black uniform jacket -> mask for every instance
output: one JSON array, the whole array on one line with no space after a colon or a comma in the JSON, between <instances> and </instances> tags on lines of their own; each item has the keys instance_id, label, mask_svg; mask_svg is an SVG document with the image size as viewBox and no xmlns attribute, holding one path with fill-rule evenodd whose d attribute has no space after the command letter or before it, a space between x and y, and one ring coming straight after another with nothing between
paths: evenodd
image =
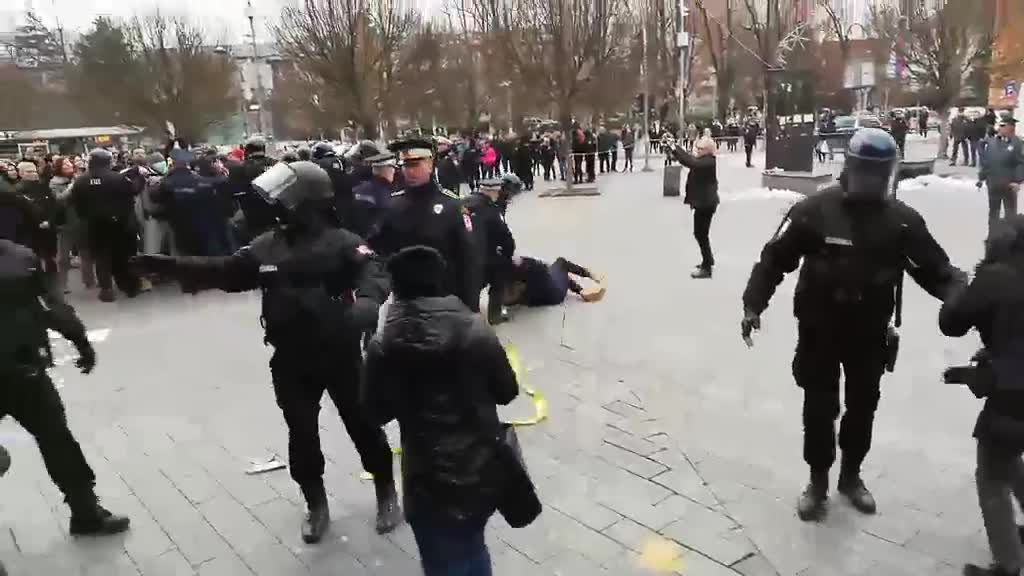
<instances>
[{"instance_id":1,"label":"black uniform jacket","mask_svg":"<svg viewBox=\"0 0 1024 576\"><path fill-rule=\"evenodd\" d=\"M420 245L431 247L439 251L445 259L447 267L446 287L449 293L457 296L473 311L479 311L479 286L476 279L476 258L471 236L473 230L472 219L455 194L441 188L432 180L425 185L396 192L381 220L379 231L370 241L371 246L381 255L387 257L406 247Z\"/></svg>"},{"instance_id":2,"label":"black uniform jacket","mask_svg":"<svg viewBox=\"0 0 1024 576\"><path fill-rule=\"evenodd\" d=\"M250 244L229 257L181 257L175 262L179 277L200 286L209 286L232 292L262 289L262 319L266 333L266 341L277 349L302 353L316 347L359 338L360 333L375 327L380 305L391 291L389 279L373 253L361 238L344 229L331 228L312 238L291 239L285 229L277 228L261 235Z\"/></svg>"},{"instance_id":3,"label":"black uniform jacket","mask_svg":"<svg viewBox=\"0 0 1024 576\"><path fill-rule=\"evenodd\" d=\"M974 434L979 439L995 442L1016 450L1024 449L1024 289L1024 257L1018 255L1014 260L986 263L978 266L974 280L965 289L954 291L941 308L939 322L941 331L948 336L963 336L972 328L977 328L990 358L995 377L994 386L977 421Z\"/></svg>"},{"instance_id":4,"label":"black uniform jacket","mask_svg":"<svg viewBox=\"0 0 1024 576\"><path fill-rule=\"evenodd\" d=\"M71 203L79 216L88 222L118 222L127 227L136 228L136 221L134 207L135 189L125 176L108 169L90 168L85 174L75 179L72 185Z\"/></svg>"},{"instance_id":5,"label":"black uniform jacket","mask_svg":"<svg viewBox=\"0 0 1024 576\"><path fill-rule=\"evenodd\" d=\"M506 223L501 207L489 197L481 193L470 195L464 202L464 206L472 214L474 241L479 251L479 261L486 269L490 269L503 259L508 260L514 255L516 246L514 238Z\"/></svg>"},{"instance_id":6,"label":"black uniform jacket","mask_svg":"<svg viewBox=\"0 0 1024 576\"><path fill-rule=\"evenodd\" d=\"M71 307L64 302L60 295L48 290L38 258L29 248L0 238L0 336L0 374L9 374L13 371L44 368L51 363L49 337L46 329L53 329L80 348L89 347L85 328ZM1 386L6 385L7 380L0 378Z\"/></svg>"},{"instance_id":7,"label":"black uniform jacket","mask_svg":"<svg viewBox=\"0 0 1024 576\"><path fill-rule=\"evenodd\" d=\"M772 239L767 243L754 267L743 296L744 308L756 314L763 312L784 275L795 270L803 260L794 300L794 315L802 321L821 324L830 322L830 316L843 312L866 323L886 323L894 311L896 286L903 271L907 271L920 286L936 298L943 299L950 290L962 282L963 273L952 266L947 255L931 235L918 211L891 197L879 203L855 203L847 200L841 188L836 186L799 202L792 207Z\"/></svg>"},{"instance_id":8,"label":"black uniform jacket","mask_svg":"<svg viewBox=\"0 0 1024 576\"><path fill-rule=\"evenodd\" d=\"M469 521L486 518L495 511L503 480L494 452L498 423L495 405L511 403L519 391L515 375L495 332L453 296L397 301L390 308L385 326L368 345L363 399L367 415L376 426L396 419L400 422L403 454L402 471L406 514L410 519L425 518L438 523Z\"/></svg>"}]
</instances>

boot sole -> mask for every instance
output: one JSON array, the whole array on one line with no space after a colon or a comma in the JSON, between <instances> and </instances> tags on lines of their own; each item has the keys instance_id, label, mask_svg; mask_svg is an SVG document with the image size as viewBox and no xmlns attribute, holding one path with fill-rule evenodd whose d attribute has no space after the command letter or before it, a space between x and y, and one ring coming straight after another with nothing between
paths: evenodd
<instances>
[{"instance_id":1,"label":"boot sole","mask_svg":"<svg viewBox=\"0 0 1024 576\"><path fill-rule=\"evenodd\" d=\"M123 521L125 522L106 525L99 528L89 530L83 529L70 529L69 532L72 536L80 536L84 537L93 536L106 536L113 535L125 532L130 529L130 520Z\"/></svg>"}]
</instances>

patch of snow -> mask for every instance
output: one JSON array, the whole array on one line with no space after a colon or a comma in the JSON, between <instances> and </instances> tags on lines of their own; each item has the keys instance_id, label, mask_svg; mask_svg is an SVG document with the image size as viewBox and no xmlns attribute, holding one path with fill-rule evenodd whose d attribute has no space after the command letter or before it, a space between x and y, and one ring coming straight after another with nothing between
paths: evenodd
<instances>
[{"instance_id":1,"label":"patch of snow","mask_svg":"<svg viewBox=\"0 0 1024 576\"><path fill-rule=\"evenodd\" d=\"M804 198L804 195L794 191L785 189L771 189L762 187L750 189L729 193L723 193L721 196L721 202L731 202L757 200L777 200L798 201Z\"/></svg>"}]
</instances>

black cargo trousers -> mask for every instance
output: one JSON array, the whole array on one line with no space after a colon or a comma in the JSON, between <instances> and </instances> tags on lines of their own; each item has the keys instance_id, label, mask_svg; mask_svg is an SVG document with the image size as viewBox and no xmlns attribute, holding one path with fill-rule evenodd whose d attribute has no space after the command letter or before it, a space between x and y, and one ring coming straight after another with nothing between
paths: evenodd
<instances>
[{"instance_id":1,"label":"black cargo trousers","mask_svg":"<svg viewBox=\"0 0 1024 576\"><path fill-rule=\"evenodd\" d=\"M322 491L325 462L320 443L319 428L319 416L322 396L326 390L337 409L344 425L360 457L364 470L373 473L376 482L391 482L393 478L392 454L383 429L372 425L361 409L359 390L363 362L358 337L322 348L315 353L309 349L283 351L276 350L270 362L275 396L288 428L289 466L291 476L300 487L307 498Z\"/></svg>"},{"instance_id":2,"label":"black cargo trousers","mask_svg":"<svg viewBox=\"0 0 1024 576\"><path fill-rule=\"evenodd\" d=\"M887 357L886 347L887 323L875 320L843 323L828 319L826 325L801 320L798 325L798 341L792 366L795 381L804 391L803 421L804 433L804 459L812 470L827 471L836 459L836 441L835 422L840 414L840 366L845 378L845 408L840 427L838 443L843 453L844 464L857 471L870 450L874 417L880 397L880 382Z\"/></svg>"},{"instance_id":3,"label":"black cargo trousers","mask_svg":"<svg viewBox=\"0 0 1024 576\"><path fill-rule=\"evenodd\" d=\"M41 368L19 366L13 369L0 368L0 419L10 415L28 432L35 438L49 476L61 491L73 513L80 510L87 512L94 511L96 500L94 490L95 476L85 457L79 444L69 429L64 406L60 396L46 371Z\"/></svg>"}]
</instances>

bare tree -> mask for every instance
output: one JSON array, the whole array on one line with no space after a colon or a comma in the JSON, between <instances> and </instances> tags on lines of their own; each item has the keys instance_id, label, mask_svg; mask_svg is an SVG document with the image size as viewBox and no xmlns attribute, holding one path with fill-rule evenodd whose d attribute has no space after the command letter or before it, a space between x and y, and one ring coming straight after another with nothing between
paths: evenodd
<instances>
[{"instance_id":1,"label":"bare tree","mask_svg":"<svg viewBox=\"0 0 1024 576\"><path fill-rule=\"evenodd\" d=\"M847 67L850 61L851 47L851 33L852 27L847 25L845 21L838 14L834 5L835 0L817 0L818 5L824 10L825 16L824 36L826 40L834 39L839 45L841 61L841 69L845 75Z\"/></svg>"},{"instance_id":2,"label":"bare tree","mask_svg":"<svg viewBox=\"0 0 1024 576\"><path fill-rule=\"evenodd\" d=\"M703 44L715 74L716 90L716 117L725 118L730 104L729 100L735 83L736 75L734 39L734 15L733 0L724 0L724 18L718 18L710 14L704 0L696 0L696 5L700 18L701 30L703 34Z\"/></svg>"},{"instance_id":3,"label":"bare tree","mask_svg":"<svg viewBox=\"0 0 1024 576\"><path fill-rule=\"evenodd\" d=\"M139 71L149 84L150 90L143 91L139 110L149 126L160 126L169 121L187 138L199 140L204 137L208 128L238 111L238 94L236 88L236 69L230 59L210 49L211 43L200 26L181 18L172 18L156 13L149 16L134 19L127 29L127 38L138 59Z\"/></svg>"},{"instance_id":4,"label":"bare tree","mask_svg":"<svg viewBox=\"0 0 1024 576\"><path fill-rule=\"evenodd\" d=\"M904 16L891 7L872 8L871 21L874 32L891 46L895 56L901 62L908 77L929 93L940 116L940 142L939 157L945 157L949 137L945 124L951 106L959 98L966 79L984 61L992 42L991 20L990 3L976 0L949 0L931 12L916 8Z\"/></svg>"},{"instance_id":5,"label":"bare tree","mask_svg":"<svg viewBox=\"0 0 1024 576\"><path fill-rule=\"evenodd\" d=\"M418 15L408 2L396 0L302 0L301 4L283 9L280 23L274 30L280 49L295 62L300 70L320 83L326 93L319 95L324 107L345 109L348 117L370 138L377 138L379 124L393 115L394 106L393 87L397 81L395 76L399 63L399 47L408 40L415 29Z\"/></svg>"}]
</instances>

